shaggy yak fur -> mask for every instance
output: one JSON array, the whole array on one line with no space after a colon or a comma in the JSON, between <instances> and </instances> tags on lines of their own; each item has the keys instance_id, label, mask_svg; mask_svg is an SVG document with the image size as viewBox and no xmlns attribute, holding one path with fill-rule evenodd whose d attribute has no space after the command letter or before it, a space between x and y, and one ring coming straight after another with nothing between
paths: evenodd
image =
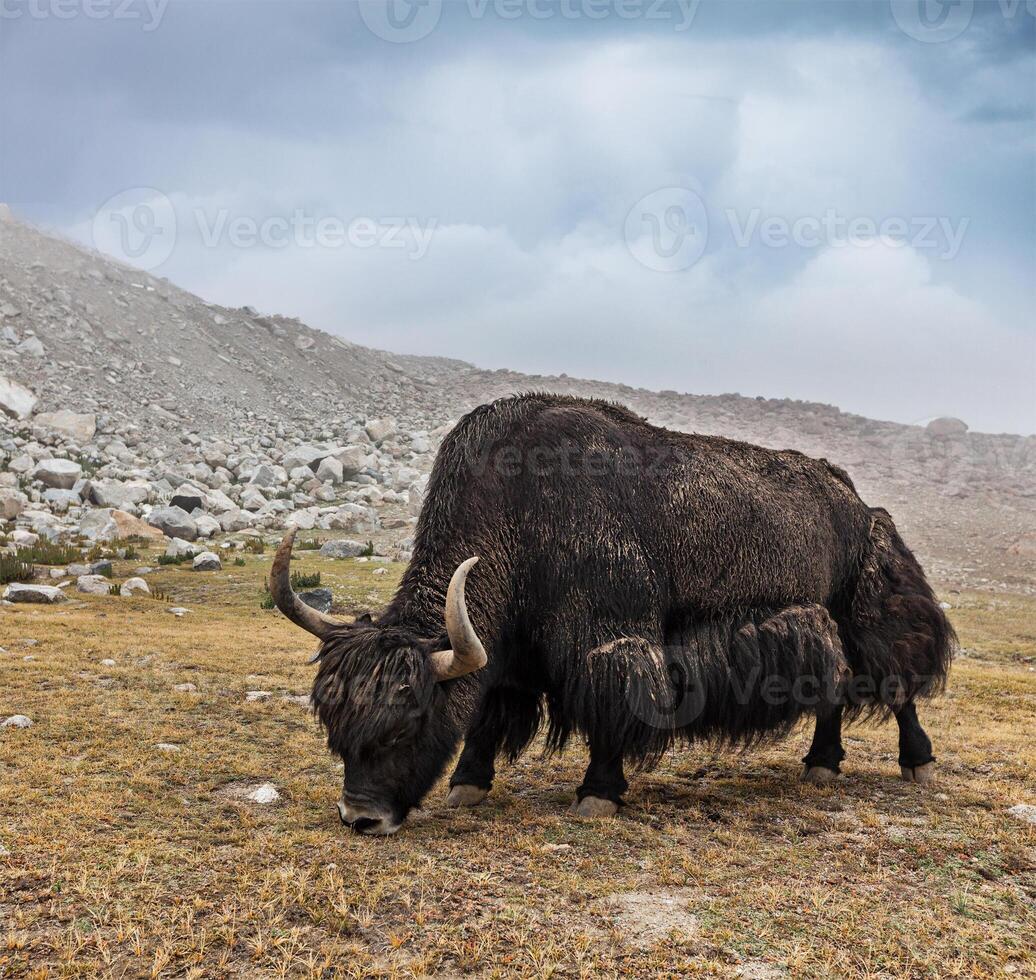
<instances>
[{"instance_id":1,"label":"shaggy yak fur","mask_svg":"<svg viewBox=\"0 0 1036 980\"><path fill-rule=\"evenodd\" d=\"M391 815L385 824L394 830L436 781L463 737L467 743L450 784L489 788L496 757L516 758L546 721L548 749L560 751L574 733L587 742L592 758L578 795L622 802L624 764L652 766L674 741L706 738L740 744L788 731L805 712L817 715L817 735L806 764L836 774L841 760L840 720L863 711L892 712L900 722L900 751L904 774L931 761L931 746L916 720L914 701L943 687L953 647L954 635L916 561L885 511L864 505L846 473L822 459L655 427L616 403L530 393L481 406L463 418L441 444L419 519L412 562L384 614L337 627L322 643L312 700L334 750L345 762L343 799ZM429 667L429 653L449 647L443 613L447 585L459 563L478 555L467 583L467 609L489 658L483 670L437 684Z\"/></svg>"}]
</instances>

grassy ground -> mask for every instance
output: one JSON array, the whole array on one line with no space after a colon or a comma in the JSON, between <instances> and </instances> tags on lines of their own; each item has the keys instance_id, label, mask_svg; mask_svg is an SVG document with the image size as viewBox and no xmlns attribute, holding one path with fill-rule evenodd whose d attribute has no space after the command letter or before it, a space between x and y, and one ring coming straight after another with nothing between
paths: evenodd
<instances>
[{"instance_id":1,"label":"grassy ground","mask_svg":"<svg viewBox=\"0 0 1036 980\"><path fill-rule=\"evenodd\" d=\"M954 667L949 693L921 711L939 757L940 783L929 789L899 782L894 728L860 725L848 730L846 779L821 789L797 781L809 733L802 729L782 744L741 755L700 747L671 754L656 772L635 779L622 817L604 822L578 820L565 813L586 760L578 751L547 762L533 752L500 774L491 798L475 811L446 811L442 785L396 837L375 840L346 833L334 812L341 776L305 706L283 697L309 693L312 642L275 613L258 609L268 556L248 555L245 566L209 574L168 567L154 577L170 600L82 597L56 608L8 607L0 617L0 716L27 714L34 727L0 730L0 976L744 976L919 977L1033 975L1036 926L1036 829L1005 814L1013 803L1036 803L1036 601L1002 596L947 594L966 654ZM395 585L402 568L321 560L312 552L297 563L305 571L319 571L351 610L379 604ZM280 790L280 800L265 807L241 797L267 780ZM165 611L175 603L191 609L181 620ZM117 564L116 579L128 574L137 562ZM271 692L266 700L246 700L252 690Z\"/></svg>"}]
</instances>

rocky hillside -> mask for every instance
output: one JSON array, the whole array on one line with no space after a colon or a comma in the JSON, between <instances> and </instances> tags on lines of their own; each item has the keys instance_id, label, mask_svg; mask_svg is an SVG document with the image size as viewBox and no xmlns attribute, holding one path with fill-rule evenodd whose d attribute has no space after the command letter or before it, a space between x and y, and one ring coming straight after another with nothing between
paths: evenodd
<instances>
[{"instance_id":1,"label":"rocky hillside","mask_svg":"<svg viewBox=\"0 0 1036 980\"><path fill-rule=\"evenodd\" d=\"M791 400L654 392L601 382L480 369L456 360L397 355L361 347L279 315L213 306L163 280L129 268L20 223L0 205L0 511L12 541L77 533L115 535L114 521L136 518L181 539L280 529L285 523L360 536L403 555L438 440L453 419L478 403L518 390L550 390L612 398L669 427L723 435L827 457L849 470L867 501L890 508L935 576L948 583L1031 588L1036 547L1036 437L971 433L959 420L939 420L922 429L845 414L832 406Z\"/></svg>"}]
</instances>

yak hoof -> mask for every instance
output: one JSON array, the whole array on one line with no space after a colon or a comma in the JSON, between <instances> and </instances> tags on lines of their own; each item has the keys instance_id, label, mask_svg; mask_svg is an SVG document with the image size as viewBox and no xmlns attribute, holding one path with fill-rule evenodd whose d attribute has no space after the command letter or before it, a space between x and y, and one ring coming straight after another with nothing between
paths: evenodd
<instances>
[{"instance_id":1,"label":"yak hoof","mask_svg":"<svg viewBox=\"0 0 1036 980\"><path fill-rule=\"evenodd\" d=\"M805 769L802 778L804 782L815 785L824 785L833 782L839 778L839 774L833 770L822 766L812 766Z\"/></svg>"},{"instance_id":2,"label":"yak hoof","mask_svg":"<svg viewBox=\"0 0 1036 980\"><path fill-rule=\"evenodd\" d=\"M931 783L935 777L934 761L925 764L913 767L901 766L901 775L903 780L916 783L920 785L925 785Z\"/></svg>"},{"instance_id":3,"label":"yak hoof","mask_svg":"<svg viewBox=\"0 0 1036 980\"><path fill-rule=\"evenodd\" d=\"M578 816L589 818L612 817L618 812L619 805L611 800L586 795L583 799L575 801L569 811Z\"/></svg>"},{"instance_id":4,"label":"yak hoof","mask_svg":"<svg viewBox=\"0 0 1036 980\"><path fill-rule=\"evenodd\" d=\"M477 786L462 784L458 784L451 787L445 803L446 807L470 807L478 805L485 799L489 791Z\"/></svg>"}]
</instances>

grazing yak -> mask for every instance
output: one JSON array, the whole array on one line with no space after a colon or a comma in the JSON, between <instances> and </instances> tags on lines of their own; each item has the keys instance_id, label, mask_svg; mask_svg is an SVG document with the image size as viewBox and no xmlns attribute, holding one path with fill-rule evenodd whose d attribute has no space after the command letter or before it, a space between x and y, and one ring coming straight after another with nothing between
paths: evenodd
<instances>
[{"instance_id":1,"label":"grazing yak","mask_svg":"<svg viewBox=\"0 0 1036 980\"><path fill-rule=\"evenodd\" d=\"M956 639L922 572L885 511L864 505L846 473L822 459L653 426L617 403L530 393L483 405L462 418L441 444L418 523L412 560L392 601L381 615L344 623L304 605L291 589L288 570L294 531L285 536L271 568L270 592L284 615L321 639L312 701L333 751L345 761L340 819L361 833L392 834L435 783L460 742L465 743L450 784L447 805L476 805L490 790L496 757L516 758L546 721L548 749L561 750L574 732L588 744L590 760L573 809L584 817L614 814L627 788L623 764L648 768L677 740L711 739L739 745L789 730L804 713L816 715L816 729L803 777L816 783L836 777L842 760L841 723L865 710L894 715L899 725L899 761L904 779L925 783L931 776L932 745L918 722L914 702L943 686Z\"/></svg>"}]
</instances>

